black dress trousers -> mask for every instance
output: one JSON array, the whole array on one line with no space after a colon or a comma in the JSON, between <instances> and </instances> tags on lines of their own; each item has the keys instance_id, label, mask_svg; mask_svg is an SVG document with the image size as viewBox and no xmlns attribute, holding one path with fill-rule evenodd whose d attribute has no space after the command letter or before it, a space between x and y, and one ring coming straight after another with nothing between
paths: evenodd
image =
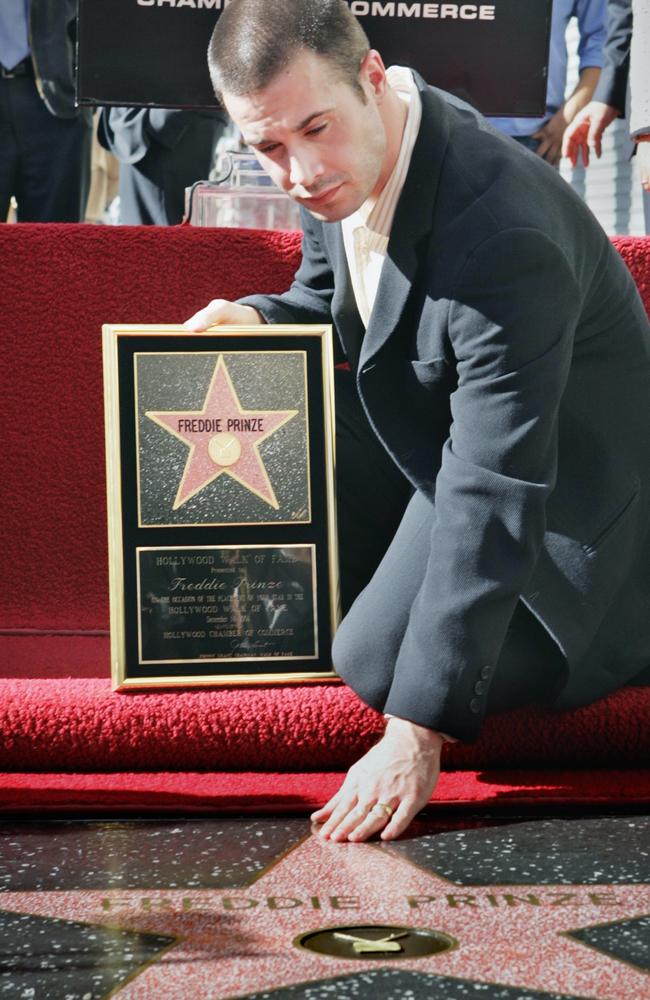
<instances>
[{"instance_id":1,"label":"black dress trousers","mask_svg":"<svg viewBox=\"0 0 650 1000\"><path fill-rule=\"evenodd\" d=\"M28 67L21 75L0 78L0 222L6 219L11 197L15 196L18 206L18 222L83 222L89 190L92 131L89 115L83 113L71 118L57 117L50 112L39 95L32 70Z\"/></svg>"}]
</instances>

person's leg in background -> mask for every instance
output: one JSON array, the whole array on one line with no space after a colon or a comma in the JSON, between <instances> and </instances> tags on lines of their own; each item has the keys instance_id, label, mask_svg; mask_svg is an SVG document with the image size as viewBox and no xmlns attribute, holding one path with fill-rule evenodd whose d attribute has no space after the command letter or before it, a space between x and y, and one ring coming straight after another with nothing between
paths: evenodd
<instances>
[{"instance_id":1,"label":"person's leg in background","mask_svg":"<svg viewBox=\"0 0 650 1000\"><path fill-rule=\"evenodd\" d=\"M13 118L11 93L13 80L0 77L0 223L4 223L8 215L11 198L15 191L18 166L18 147Z\"/></svg>"},{"instance_id":2,"label":"person's leg in background","mask_svg":"<svg viewBox=\"0 0 650 1000\"><path fill-rule=\"evenodd\" d=\"M92 133L89 117L85 112L74 118L60 118L51 114L37 92L34 78L21 77L10 81L10 112L17 151L17 162L14 194L18 203L18 222L78 222L84 219L90 183L90 164Z\"/></svg>"}]
</instances>

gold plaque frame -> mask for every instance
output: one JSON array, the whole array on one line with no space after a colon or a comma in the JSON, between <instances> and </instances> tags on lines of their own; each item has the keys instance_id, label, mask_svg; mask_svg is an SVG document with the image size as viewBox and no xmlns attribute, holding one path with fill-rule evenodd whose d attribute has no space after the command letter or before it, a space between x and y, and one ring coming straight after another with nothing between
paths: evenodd
<instances>
[{"instance_id":1,"label":"gold plaque frame","mask_svg":"<svg viewBox=\"0 0 650 1000\"><path fill-rule=\"evenodd\" d=\"M184 327L107 325L103 329L112 675L114 689L290 683L338 679L331 666L330 645L340 617L335 491L335 431L332 333L330 326L261 326L221 327L202 334L189 333Z\"/></svg>"}]
</instances>

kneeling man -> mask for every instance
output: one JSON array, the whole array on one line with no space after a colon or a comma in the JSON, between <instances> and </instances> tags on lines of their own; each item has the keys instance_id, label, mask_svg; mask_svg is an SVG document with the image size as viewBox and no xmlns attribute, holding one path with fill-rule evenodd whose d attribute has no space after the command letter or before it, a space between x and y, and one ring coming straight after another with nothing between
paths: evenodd
<instances>
[{"instance_id":1,"label":"kneeling man","mask_svg":"<svg viewBox=\"0 0 650 1000\"><path fill-rule=\"evenodd\" d=\"M251 297L234 304L216 299L187 322L194 331L220 323L333 323L350 370L337 371L337 467L344 617L333 645L333 666L362 699L387 716L384 737L350 770L339 792L314 816L323 835L337 841L397 837L428 800L438 779L441 746L446 739L473 740L485 714L539 701L561 708L584 704L628 683L650 682L650 327L631 276L588 209L550 166L495 131L475 110L400 66L387 70L343 0L233 0L217 23L208 54L215 91L270 175L303 209L303 261L288 292Z\"/></svg>"}]
</instances>

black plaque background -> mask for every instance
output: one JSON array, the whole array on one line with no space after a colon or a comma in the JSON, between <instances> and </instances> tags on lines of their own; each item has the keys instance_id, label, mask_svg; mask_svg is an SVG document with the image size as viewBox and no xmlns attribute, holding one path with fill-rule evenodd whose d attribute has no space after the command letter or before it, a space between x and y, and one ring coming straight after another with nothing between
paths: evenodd
<instances>
[{"instance_id":1,"label":"black plaque background","mask_svg":"<svg viewBox=\"0 0 650 1000\"><path fill-rule=\"evenodd\" d=\"M544 112L552 0L490 0L496 11L494 21L359 16L373 46L380 51L387 65L404 62L419 71L427 81L469 101L485 114L535 116ZM220 13L215 10L137 5L136 0L79 0L78 95L81 104L168 107L215 108L215 100L208 74L206 52L210 36ZM271 17L275 0L267 0Z\"/></svg>"},{"instance_id":2,"label":"black plaque background","mask_svg":"<svg viewBox=\"0 0 650 1000\"><path fill-rule=\"evenodd\" d=\"M178 351L207 353L264 350L305 351L309 405L310 482L312 505L312 523L217 526L138 527L136 450L137 446L134 371L134 355L139 352L174 352L169 336L117 336L120 422L122 541L124 579L125 679L146 681L152 677L193 677L221 675L305 674L331 672L331 608L329 583L327 486L325 476L325 441L322 336L218 336L181 334L173 341ZM285 545L316 544L316 616L319 630L317 659L290 660L279 657L257 662L237 660L232 662L210 661L189 664L178 662L139 665L138 660L138 634L139 596L137 590L136 547L209 546L254 544Z\"/></svg>"}]
</instances>

